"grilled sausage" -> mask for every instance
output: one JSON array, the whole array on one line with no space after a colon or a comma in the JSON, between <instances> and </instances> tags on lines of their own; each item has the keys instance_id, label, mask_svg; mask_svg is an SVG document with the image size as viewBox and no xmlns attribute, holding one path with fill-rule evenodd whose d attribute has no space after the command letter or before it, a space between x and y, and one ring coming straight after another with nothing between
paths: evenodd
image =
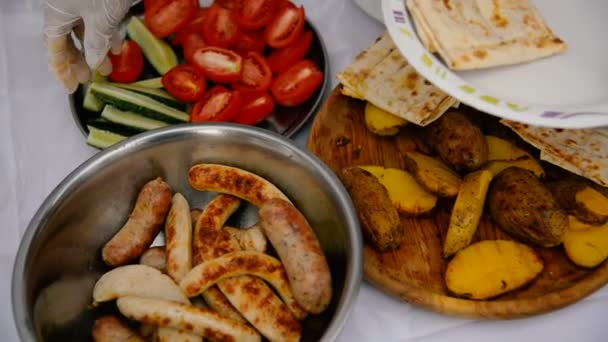
<instances>
[{"instance_id":1,"label":"grilled sausage","mask_svg":"<svg viewBox=\"0 0 608 342\"><path fill-rule=\"evenodd\" d=\"M308 312L317 313L324 311L329 304L332 296L331 275L328 264L317 237L305 218L298 209L288 202L278 198L267 201L259 210L260 224L266 236L277 252L286 270L293 293L299 304Z\"/></svg>"},{"instance_id":2,"label":"grilled sausage","mask_svg":"<svg viewBox=\"0 0 608 342\"><path fill-rule=\"evenodd\" d=\"M102 253L102 257L105 263L110 266L117 266L126 264L139 257L151 244L159 232L161 228L170 205L171 197L171 187L159 177L145 184L138 195L135 206L127 221L124 225L103 248Z\"/></svg>"},{"instance_id":3,"label":"grilled sausage","mask_svg":"<svg viewBox=\"0 0 608 342\"><path fill-rule=\"evenodd\" d=\"M167 274L178 283L183 277L192 267L192 225L189 206L188 202L180 193L176 193L173 197L170 209L167 218L165 226L166 252L166 265Z\"/></svg>"},{"instance_id":4,"label":"grilled sausage","mask_svg":"<svg viewBox=\"0 0 608 342\"><path fill-rule=\"evenodd\" d=\"M214 341L232 341L255 342L261 341L260 335L252 328L244 324L224 317L212 311L185 304L164 300L129 296L118 298L117 303L118 308L121 313L130 319L161 327L167 327L196 334Z\"/></svg>"},{"instance_id":5,"label":"grilled sausage","mask_svg":"<svg viewBox=\"0 0 608 342\"><path fill-rule=\"evenodd\" d=\"M147 250L141 255L139 263L145 265L155 268L162 272L166 272L166 254L164 246L158 246L156 247L152 247Z\"/></svg>"},{"instance_id":6,"label":"grilled sausage","mask_svg":"<svg viewBox=\"0 0 608 342\"><path fill-rule=\"evenodd\" d=\"M124 322L120 319L111 315L107 315L99 318L93 323L92 333L93 341L98 342L144 342L145 340L134 331Z\"/></svg>"},{"instance_id":7,"label":"grilled sausage","mask_svg":"<svg viewBox=\"0 0 608 342\"><path fill-rule=\"evenodd\" d=\"M251 250L261 252L267 252L267 240L259 226L256 225L246 229L242 229L230 227L226 227L222 228L229 233L237 240L242 250Z\"/></svg>"}]
</instances>

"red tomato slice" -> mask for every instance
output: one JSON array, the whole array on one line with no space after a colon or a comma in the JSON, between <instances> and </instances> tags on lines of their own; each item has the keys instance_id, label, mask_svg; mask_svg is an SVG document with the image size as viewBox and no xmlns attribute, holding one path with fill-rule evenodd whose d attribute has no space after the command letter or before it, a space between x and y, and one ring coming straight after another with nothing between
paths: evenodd
<instances>
[{"instance_id":1,"label":"red tomato slice","mask_svg":"<svg viewBox=\"0 0 608 342\"><path fill-rule=\"evenodd\" d=\"M233 11L237 11L238 12L243 7L243 3L248 0L216 0L215 3L216 3L222 7Z\"/></svg>"},{"instance_id":2,"label":"red tomato slice","mask_svg":"<svg viewBox=\"0 0 608 342\"><path fill-rule=\"evenodd\" d=\"M293 8L297 8L291 1L287 0L276 0L277 4L277 13L283 9L283 8L288 7Z\"/></svg>"},{"instance_id":3,"label":"red tomato slice","mask_svg":"<svg viewBox=\"0 0 608 342\"><path fill-rule=\"evenodd\" d=\"M273 19L266 28L265 33L265 42L270 46L274 48L282 48L287 46L296 41L303 31L305 20L305 12L303 7L298 8L287 6L285 6Z\"/></svg>"},{"instance_id":4,"label":"red tomato slice","mask_svg":"<svg viewBox=\"0 0 608 342\"><path fill-rule=\"evenodd\" d=\"M239 112L242 106L242 99L240 93L237 91L231 91L222 86L218 85L210 89L201 100L198 101L193 108L190 114L190 118L191 122L201 122L220 121L224 122L231 121Z\"/></svg>"},{"instance_id":5,"label":"red tomato slice","mask_svg":"<svg viewBox=\"0 0 608 342\"><path fill-rule=\"evenodd\" d=\"M264 38L262 33L258 31L241 31L237 40L232 47L234 51L244 56L247 52L252 51L263 53L265 46Z\"/></svg>"},{"instance_id":6,"label":"red tomato slice","mask_svg":"<svg viewBox=\"0 0 608 342\"><path fill-rule=\"evenodd\" d=\"M253 30L261 29L270 23L276 12L276 0L246 0L244 3L239 13L238 20L239 25L244 29Z\"/></svg>"},{"instance_id":7,"label":"red tomato slice","mask_svg":"<svg viewBox=\"0 0 608 342\"><path fill-rule=\"evenodd\" d=\"M267 90L272 80L272 72L263 55L256 52L248 52L243 61L243 70L241 76L241 82L242 84L255 90Z\"/></svg>"},{"instance_id":8,"label":"red tomato slice","mask_svg":"<svg viewBox=\"0 0 608 342\"><path fill-rule=\"evenodd\" d=\"M243 96L243 105L239 113L233 121L237 123L248 125L255 125L267 118L273 111L275 106L274 101L270 95L265 91L261 92L251 93Z\"/></svg>"},{"instance_id":9,"label":"red tomato slice","mask_svg":"<svg viewBox=\"0 0 608 342\"><path fill-rule=\"evenodd\" d=\"M295 42L281 49L274 50L267 58L267 61L272 71L276 73L280 73L286 70L291 66L305 57L309 50L313 39L313 35L311 31L305 31Z\"/></svg>"},{"instance_id":10,"label":"red tomato slice","mask_svg":"<svg viewBox=\"0 0 608 342\"><path fill-rule=\"evenodd\" d=\"M173 0L145 0L143 1L144 5L144 10L146 11L150 11L154 12L170 3Z\"/></svg>"},{"instance_id":11,"label":"red tomato slice","mask_svg":"<svg viewBox=\"0 0 608 342\"><path fill-rule=\"evenodd\" d=\"M177 33L175 37L171 43L177 46L183 44L183 40L184 36L194 32L202 34L205 21L208 13L208 8L199 8L194 16L190 22L181 30Z\"/></svg>"},{"instance_id":12,"label":"red tomato slice","mask_svg":"<svg viewBox=\"0 0 608 342\"><path fill-rule=\"evenodd\" d=\"M206 42L212 46L227 48L234 44L238 38L239 31L237 22L234 13L231 11L218 5L213 5L210 9L203 28L204 37Z\"/></svg>"},{"instance_id":13,"label":"red tomato slice","mask_svg":"<svg viewBox=\"0 0 608 342\"><path fill-rule=\"evenodd\" d=\"M181 38L184 58L188 64L194 64L194 53L199 49L207 46L205 42L201 33L197 32L192 32L188 33L184 33Z\"/></svg>"},{"instance_id":14,"label":"red tomato slice","mask_svg":"<svg viewBox=\"0 0 608 342\"><path fill-rule=\"evenodd\" d=\"M187 25L196 13L196 9L198 8L198 0L173 0L168 2L158 3L155 2L147 8L145 10L145 22L148 29L158 38L164 38L179 31Z\"/></svg>"},{"instance_id":15,"label":"red tomato slice","mask_svg":"<svg viewBox=\"0 0 608 342\"><path fill-rule=\"evenodd\" d=\"M116 55L110 52L109 55L112 66L112 71L109 77L112 82L127 83L136 81L140 76L143 70L144 64L144 60L142 51L139 45L134 41L128 40L123 42L121 52Z\"/></svg>"},{"instance_id":16,"label":"red tomato slice","mask_svg":"<svg viewBox=\"0 0 608 342\"><path fill-rule=\"evenodd\" d=\"M167 91L179 100L187 102L192 102L202 98L205 93L206 85L206 81L201 71L192 66L186 65L178 65L167 72L162 78L162 84Z\"/></svg>"},{"instance_id":17,"label":"red tomato slice","mask_svg":"<svg viewBox=\"0 0 608 342\"><path fill-rule=\"evenodd\" d=\"M311 60L306 59L298 62L284 72L278 75L274 81L270 89L271 93L278 104L285 106L296 106L301 104L308 100L321 85L323 83L324 75Z\"/></svg>"},{"instance_id":18,"label":"red tomato slice","mask_svg":"<svg viewBox=\"0 0 608 342\"><path fill-rule=\"evenodd\" d=\"M225 49L213 47L204 47L196 50L193 54L192 59L193 59L192 64L201 70L209 80L221 83L229 83L238 82L241 77L242 68L243 64L242 57L233 51Z\"/></svg>"}]
</instances>

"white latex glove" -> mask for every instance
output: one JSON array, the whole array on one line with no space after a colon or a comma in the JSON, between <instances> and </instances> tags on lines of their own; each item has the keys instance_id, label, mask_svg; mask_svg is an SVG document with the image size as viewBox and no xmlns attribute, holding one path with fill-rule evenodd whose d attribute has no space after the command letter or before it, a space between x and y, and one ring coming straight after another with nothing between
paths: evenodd
<instances>
[{"instance_id":1,"label":"white latex glove","mask_svg":"<svg viewBox=\"0 0 608 342\"><path fill-rule=\"evenodd\" d=\"M121 49L121 38L117 32L118 26L135 0L45 0L43 5L44 23L44 38L47 49L49 66L52 71L70 93L74 92L77 88L79 83L84 83L89 80L92 70L97 70L104 75L108 75L111 71L112 67L106 53L110 50L114 53L119 53ZM77 50L72 32L80 42L82 51Z\"/></svg>"}]
</instances>

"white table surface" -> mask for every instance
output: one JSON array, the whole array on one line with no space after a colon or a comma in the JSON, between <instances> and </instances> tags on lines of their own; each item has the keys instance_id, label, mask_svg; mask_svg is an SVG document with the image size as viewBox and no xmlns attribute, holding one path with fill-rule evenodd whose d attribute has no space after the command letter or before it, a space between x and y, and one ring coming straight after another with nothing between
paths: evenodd
<instances>
[{"instance_id":1,"label":"white table surface","mask_svg":"<svg viewBox=\"0 0 608 342\"><path fill-rule=\"evenodd\" d=\"M0 218L2 233L0 240L0 322L0 342L18 341L11 311L10 286L13 259L21 236L30 219L45 197L71 171L97 151L85 145L83 137L71 118L66 96L47 70L41 36L42 23L38 0L0 0ZM480 321L460 319L435 313L395 300L364 282L356 304L338 341L497 341L608 341L608 286L576 304L555 312L532 318L507 321ZM320 30L329 51L332 74L342 69L383 30L383 26L360 10L351 0L302 0L309 18ZM308 136L310 123L294 138L300 146L304 146Z\"/></svg>"}]
</instances>

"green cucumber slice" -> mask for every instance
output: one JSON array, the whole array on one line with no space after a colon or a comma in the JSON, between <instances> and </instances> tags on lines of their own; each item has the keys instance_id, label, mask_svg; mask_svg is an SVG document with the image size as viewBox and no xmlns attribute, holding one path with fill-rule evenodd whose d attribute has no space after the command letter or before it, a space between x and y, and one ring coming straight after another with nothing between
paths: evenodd
<instances>
[{"instance_id":1,"label":"green cucumber slice","mask_svg":"<svg viewBox=\"0 0 608 342\"><path fill-rule=\"evenodd\" d=\"M130 90L120 88L104 83L91 83L92 93L100 100L105 103L112 105L121 110L134 112L150 118L160 120L169 123L177 123L188 122L189 118L189 114L171 107L146 96L137 93Z\"/></svg>"},{"instance_id":2,"label":"green cucumber slice","mask_svg":"<svg viewBox=\"0 0 608 342\"><path fill-rule=\"evenodd\" d=\"M128 127L129 128L141 132L171 125L169 123L149 118L132 112L122 111L110 105L106 105L101 114L101 117L112 123Z\"/></svg>"},{"instance_id":3,"label":"green cucumber slice","mask_svg":"<svg viewBox=\"0 0 608 342\"><path fill-rule=\"evenodd\" d=\"M87 125L89 132L86 143L98 149L104 149L113 145L127 138L127 137L110 131L99 129L95 127Z\"/></svg>"},{"instance_id":4,"label":"green cucumber slice","mask_svg":"<svg viewBox=\"0 0 608 342\"><path fill-rule=\"evenodd\" d=\"M136 86L147 88L157 89L164 88L164 86L162 83L162 77L155 77L157 78L153 78L139 81L132 83L131 84L131 85Z\"/></svg>"},{"instance_id":5,"label":"green cucumber slice","mask_svg":"<svg viewBox=\"0 0 608 342\"><path fill-rule=\"evenodd\" d=\"M140 94L148 96L155 100L172 107L183 111L186 107L186 103L180 101L174 97L165 90L159 89L148 88L131 84L119 83L109 83L109 85L115 86L121 88L131 90Z\"/></svg>"},{"instance_id":6,"label":"green cucumber slice","mask_svg":"<svg viewBox=\"0 0 608 342\"><path fill-rule=\"evenodd\" d=\"M94 94L92 94L91 88L89 84L86 89L83 101L83 108L90 111L95 112L100 112L104 107L104 103L97 99Z\"/></svg>"},{"instance_id":7,"label":"green cucumber slice","mask_svg":"<svg viewBox=\"0 0 608 342\"><path fill-rule=\"evenodd\" d=\"M176 55L172 48L164 41L157 38L148 30L143 22L138 18L133 16L127 26L127 32L130 38L136 42L140 46L145 57L161 76L178 64L178 60Z\"/></svg>"}]
</instances>

